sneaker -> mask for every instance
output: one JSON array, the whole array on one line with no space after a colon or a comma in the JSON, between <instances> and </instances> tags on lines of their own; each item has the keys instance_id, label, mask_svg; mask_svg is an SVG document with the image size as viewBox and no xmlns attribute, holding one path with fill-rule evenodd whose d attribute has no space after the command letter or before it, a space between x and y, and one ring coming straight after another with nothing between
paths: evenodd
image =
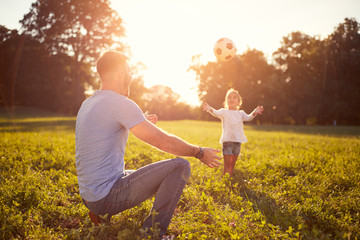
<instances>
[{"instance_id":1,"label":"sneaker","mask_svg":"<svg viewBox=\"0 0 360 240\"><path fill-rule=\"evenodd\" d=\"M98 225L102 224L102 220L100 216L97 215L91 211L89 211L89 216L91 220L95 225L96 226L100 226Z\"/></svg>"}]
</instances>

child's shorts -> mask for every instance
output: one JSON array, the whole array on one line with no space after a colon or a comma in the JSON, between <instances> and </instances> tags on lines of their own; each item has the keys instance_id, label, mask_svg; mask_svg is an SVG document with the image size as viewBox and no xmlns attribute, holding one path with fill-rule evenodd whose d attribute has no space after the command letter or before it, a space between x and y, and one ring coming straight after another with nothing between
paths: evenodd
<instances>
[{"instance_id":1,"label":"child's shorts","mask_svg":"<svg viewBox=\"0 0 360 240\"><path fill-rule=\"evenodd\" d=\"M239 155L241 147L241 143L237 142L223 142L223 146L222 149L223 155Z\"/></svg>"}]
</instances>

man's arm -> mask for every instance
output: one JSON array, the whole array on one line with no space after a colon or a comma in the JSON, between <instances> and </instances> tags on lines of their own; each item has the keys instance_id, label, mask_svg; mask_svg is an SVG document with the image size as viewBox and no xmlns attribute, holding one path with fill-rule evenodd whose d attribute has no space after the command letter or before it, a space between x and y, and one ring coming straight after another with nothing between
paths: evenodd
<instances>
[{"instance_id":1,"label":"man's arm","mask_svg":"<svg viewBox=\"0 0 360 240\"><path fill-rule=\"evenodd\" d=\"M131 128L131 132L138 138L143 141L161 150L178 156L187 156L194 157L200 151L199 147L188 143L180 138L176 136L167 133L153 124L148 121L144 121ZM217 160L222 159L215 153L219 153L220 151L215 149L209 148L203 148L204 156L200 160L205 164L210 167L217 167L222 164Z\"/></svg>"}]
</instances>

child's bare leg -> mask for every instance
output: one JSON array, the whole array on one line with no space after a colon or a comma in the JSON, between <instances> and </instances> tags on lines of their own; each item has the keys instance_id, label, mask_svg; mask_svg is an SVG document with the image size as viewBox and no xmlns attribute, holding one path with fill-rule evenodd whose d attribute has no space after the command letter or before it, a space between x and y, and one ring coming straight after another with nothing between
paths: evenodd
<instances>
[{"instance_id":1,"label":"child's bare leg","mask_svg":"<svg viewBox=\"0 0 360 240\"><path fill-rule=\"evenodd\" d=\"M229 172L230 176L233 176L233 172L235 164L238 158L238 155L230 155L230 160L228 168L229 166Z\"/></svg>"},{"instance_id":2,"label":"child's bare leg","mask_svg":"<svg viewBox=\"0 0 360 240\"><path fill-rule=\"evenodd\" d=\"M223 174L226 175L224 174L229 173L229 168L231 160L232 155L223 155L224 157L224 169Z\"/></svg>"}]
</instances>

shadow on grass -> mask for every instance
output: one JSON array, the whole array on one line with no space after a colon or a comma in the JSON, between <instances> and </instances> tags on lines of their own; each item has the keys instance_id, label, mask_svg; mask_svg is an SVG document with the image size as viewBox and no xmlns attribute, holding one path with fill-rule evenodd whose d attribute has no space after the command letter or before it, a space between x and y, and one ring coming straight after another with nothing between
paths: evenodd
<instances>
[{"instance_id":1,"label":"shadow on grass","mask_svg":"<svg viewBox=\"0 0 360 240\"><path fill-rule=\"evenodd\" d=\"M0 122L0 131L3 132L28 132L49 131L59 130L70 131L74 131L75 129L75 119L69 119L59 120L55 118L54 120L47 120L45 121L41 120L37 121L15 122L17 121L11 122L12 121L4 122Z\"/></svg>"},{"instance_id":2,"label":"shadow on grass","mask_svg":"<svg viewBox=\"0 0 360 240\"><path fill-rule=\"evenodd\" d=\"M274 199L268 196L263 193L255 191L248 187L246 183L246 179L242 179L243 174L242 172L235 170L234 173L235 174L231 181L238 183L241 188L241 192L240 193L241 197L250 201L253 203L254 209L255 211L259 211L266 217L266 221L276 226L281 226L282 230L287 230L291 226L294 228L298 226L298 225L291 214L285 211L278 205Z\"/></svg>"},{"instance_id":3,"label":"shadow on grass","mask_svg":"<svg viewBox=\"0 0 360 240\"><path fill-rule=\"evenodd\" d=\"M302 134L321 135L326 136L343 137L345 136L360 137L360 126L309 126L301 125L303 126L295 125L248 125L245 127L251 130L257 131L274 132L278 132L293 133Z\"/></svg>"},{"instance_id":4,"label":"shadow on grass","mask_svg":"<svg viewBox=\"0 0 360 240\"><path fill-rule=\"evenodd\" d=\"M75 124L76 120L74 116L64 115L43 110L34 108L19 107L15 108L13 112L11 112L7 109L2 107L0 110L0 132L26 132L49 131L58 130L73 131L75 128Z\"/></svg>"},{"instance_id":5,"label":"shadow on grass","mask_svg":"<svg viewBox=\"0 0 360 240\"><path fill-rule=\"evenodd\" d=\"M302 238L305 239L323 239L322 237L327 236L325 239L334 239L341 227L333 223L322 221L320 220L315 212L311 213L307 213L300 211L296 213L292 213L284 206L277 204L275 200L266 194L260 191L256 191L250 188L246 183L243 172L236 170L235 171L231 182L238 183L241 189L240 194L241 197L248 200L253 203L253 207L254 211L260 211L265 216L267 224L268 222L275 226L279 226L282 231L287 231L290 227L296 231L299 231ZM313 231L318 233L317 237L314 236ZM299 225L302 225L302 229L298 229Z\"/></svg>"}]
</instances>

